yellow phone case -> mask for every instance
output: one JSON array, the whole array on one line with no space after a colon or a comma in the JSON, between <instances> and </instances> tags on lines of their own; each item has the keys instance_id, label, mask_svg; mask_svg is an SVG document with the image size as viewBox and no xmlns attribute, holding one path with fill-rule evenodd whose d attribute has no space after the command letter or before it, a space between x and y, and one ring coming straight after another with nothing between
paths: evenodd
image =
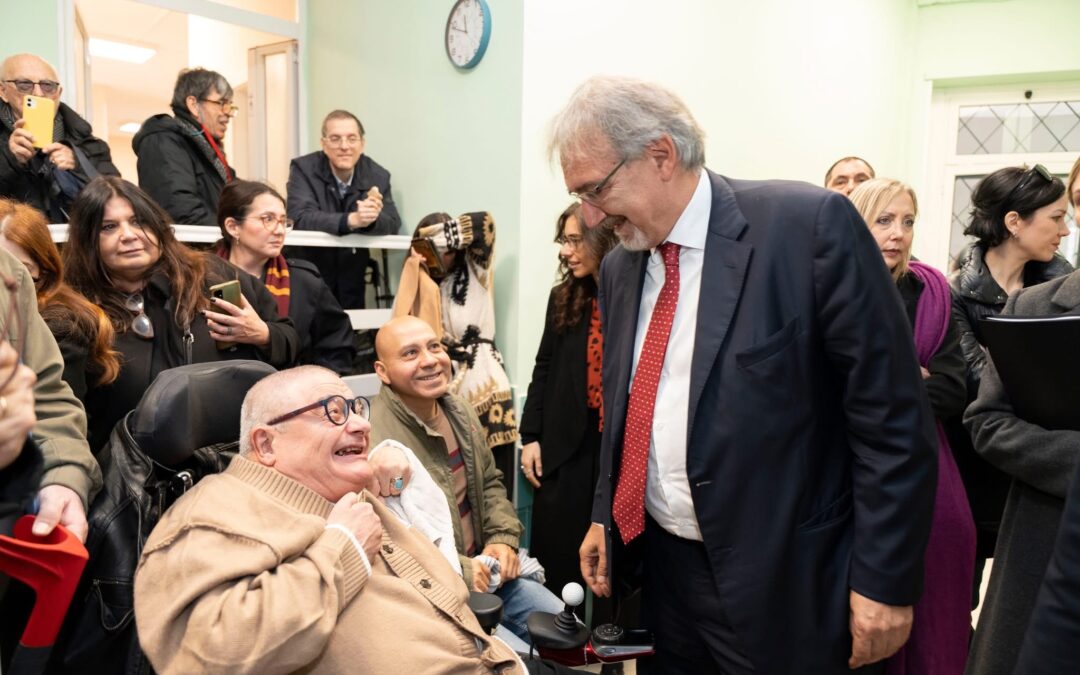
<instances>
[{"instance_id":1,"label":"yellow phone case","mask_svg":"<svg viewBox=\"0 0 1080 675\"><path fill-rule=\"evenodd\" d=\"M23 106L23 118L26 122L25 129L33 136L33 146L40 149L52 144L55 112L55 103L52 99L30 95L25 95Z\"/></svg>"}]
</instances>

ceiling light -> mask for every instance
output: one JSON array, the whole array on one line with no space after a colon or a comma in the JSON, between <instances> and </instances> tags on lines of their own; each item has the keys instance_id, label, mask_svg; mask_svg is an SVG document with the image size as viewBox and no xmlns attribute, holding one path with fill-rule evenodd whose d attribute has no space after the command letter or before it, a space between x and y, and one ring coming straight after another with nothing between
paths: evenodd
<instances>
[{"instance_id":1,"label":"ceiling light","mask_svg":"<svg viewBox=\"0 0 1080 675\"><path fill-rule=\"evenodd\" d=\"M127 134L134 134L138 132L141 127L141 124L137 122L129 122L121 125L118 129L119 132Z\"/></svg>"},{"instance_id":2,"label":"ceiling light","mask_svg":"<svg viewBox=\"0 0 1080 675\"><path fill-rule=\"evenodd\" d=\"M138 64L143 64L156 54L156 50L132 44L91 37L89 41L89 51L92 56Z\"/></svg>"}]
</instances>

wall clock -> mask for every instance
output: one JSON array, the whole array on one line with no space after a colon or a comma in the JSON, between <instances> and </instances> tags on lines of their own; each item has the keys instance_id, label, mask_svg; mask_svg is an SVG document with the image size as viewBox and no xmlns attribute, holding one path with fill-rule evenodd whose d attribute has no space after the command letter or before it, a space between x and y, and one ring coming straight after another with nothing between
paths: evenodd
<instances>
[{"instance_id":1,"label":"wall clock","mask_svg":"<svg viewBox=\"0 0 1080 675\"><path fill-rule=\"evenodd\" d=\"M487 48L491 33L491 14L486 0L457 0L450 12L445 31L445 45L448 58L458 68L471 69L481 61Z\"/></svg>"}]
</instances>

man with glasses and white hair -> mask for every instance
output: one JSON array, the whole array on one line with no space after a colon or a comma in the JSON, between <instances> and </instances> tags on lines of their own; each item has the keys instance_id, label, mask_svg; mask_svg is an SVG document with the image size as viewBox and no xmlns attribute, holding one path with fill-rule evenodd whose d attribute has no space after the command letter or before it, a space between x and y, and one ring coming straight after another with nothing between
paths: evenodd
<instances>
[{"instance_id":1,"label":"man with glasses and white hair","mask_svg":"<svg viewBox=\"0 0 1080 675\"><path fill-rule=\"evenodd\" d=\"M292 159L287 188L289 217L295 221L297 229L325 232L334 235L357 234L374 235L396 234L402 222L391 194L390 173L364 153L365 145L365 129L356 115L344 110L334 110L325 117L321 130L322 150ZM332 248L302 247L297 250L297 256L314 262L342 306L348 309L365 307L365 274L369 253L367 248Z\"/></svg>"},{"instance_id":2,"label":"man with glasses and white hair","mask_svg":"<svg viewBox=\"0 0 1080 675\"><path fill-rule=\"evenodd\" d=\"M181 70L175 85L171 105L173 115L159 114L148 118L133 138L132 145L137 157L138 183L169 215L174 223L216 226L216 213L219 196L223 186L237 176L229 165L224 150L223 142L230 120L239 110L233 102L233 88L220 73L201 68Z\"/></svg>"},{"instance_id":3,"label":"man with glasses and white hair","mask_svg":"<svg viewBox=\"0 0 1080 675\"><path fill-rule=\"evenodd\" d=\"M723 177L705 169L703 132L683 102L664 87L627 78L595 77L582 84L553 123L550 149L561 161L566 187L579 200L585 226L612 228L623 244L603 260L600 285L604 346L603 371L605 421L593 522L580 549L582 574L596 594L605 595L643 570L643 616L655 633L657 653L648 673L841 673L883 660L906 641L919 594L934 497L936 445L910 333L896 290L869 232L851 203L841 195L802 183L745 181Z\"/></svg>"},{"instance_id":4,"label":"man with glasses and white hair","mask_svg":"<svg viewBox=\"0 0 1080 675\"><path fill-rule=\"evenodd\" d=\"M395 517L381 499L401 494L407 460L401 450L387 446L371 450L367 399L356 397L335 373L317 366L304 366L270 375L251 388L242 406L240 452L224 473L204 478L172 506L149 535L135 579L135 612L140 642L158 673L389 673L403 670L418 673L550 673L562 671L534 660L524 664L505 643L484 633L467 604L469 592L459 573L422 532Z\"/></svg>"},{"instance_id":5,"label":"man with glasses and white hair","mask_svg":"<svg viewBox=\"0 0 1080 675\"><path fill-rule=\"evenodd\" d=\"M94 136L90 124L60 100L62 91L56 71L50 64L34 54L18 54L6 58L0 69L0 195L24 202L46 213L51 222L67 222L69 205L86 182L99 174L120 175L112 162L110 149L106 142ZM56 103L51 142L33 138L23 118L24 99L28 95L50 99ZM46 143L39 150L35 143Z\"/></svg>"}]
</instances>

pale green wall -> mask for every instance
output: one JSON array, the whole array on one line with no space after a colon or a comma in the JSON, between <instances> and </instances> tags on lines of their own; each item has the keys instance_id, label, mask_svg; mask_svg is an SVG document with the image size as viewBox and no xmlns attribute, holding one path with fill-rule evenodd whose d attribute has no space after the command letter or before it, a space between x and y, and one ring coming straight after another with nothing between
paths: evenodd
<instances>
[{"instance_id":1,"label":"pale green wall","mask_svg":"<svg viewBox=\"0 0 1080 675\"><path fill-rule=\"evenodd\" d=\"M26 52L37 54L59 68L59 20L56 0L36 0L30 1L4 0L0 5L0 59L12 54Z\"/></svg>"},{"instance_id":2,"label":"pale green wall","mask_svg":"<svg viewBox=\"0 0 1080 675\"><path fill-rule=\"evenodd\" d=\"M497 339L506 352L512 353L518 309L513 302L518 293L519 208L521 193L521 132L522 7L516 0L488 0L492 15L492 34L485 57L476 69L461 72L451 65L444 51L443 32L452 2L359 0L352 2L310 0L308 8L308 40L306 59L310 148L318 148L318 125L327 111L340 107L354 112L364 123L367 139L366 152L392 173L392 188L403 219L403 233L409 233L422 216L435 210L455 214L475 210L490 210L497 224L496 267Z\"/></svg>"}]
</instances>

